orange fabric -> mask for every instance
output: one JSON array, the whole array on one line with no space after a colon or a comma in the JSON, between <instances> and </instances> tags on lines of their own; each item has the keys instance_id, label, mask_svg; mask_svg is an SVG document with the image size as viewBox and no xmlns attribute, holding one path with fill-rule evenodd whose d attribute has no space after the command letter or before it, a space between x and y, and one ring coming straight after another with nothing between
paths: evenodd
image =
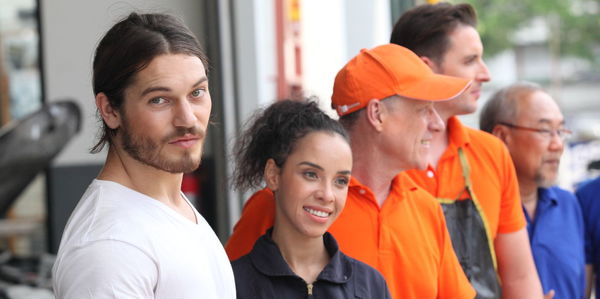
<instances>
[{"instance_id":1,"label":"orange fabric","mask_svg":"<svg viewBox=\"0 0 600 299\"><path fill-rule=\"evenodd\" d=\"M408 49L395 44L386 44L370 49L363 49L353 58L337 73L333 87L332 104L340 116L351 113L365 107L370 100L375 99L380 100L395 95L417 100L438 101L454 98L466 90L470 85L471 81L463 78L452 77L434 73L417 55Z\"/></svg>"},{"instance_id":2,"label":"orange fabric","mask_svg":"<svg viewBox=\"0 0 600 299\"><path fill-rule=\"evenodd\" d=\"M375 198L369 188L362 185L355 179L351 180L345 208L336 221L329 229L338 242L341 250L348 255L364 262L380 271L385 278L393 298L473 298L475 293L464 274L454 253L440 205L426 192L416 186L408 176L401 174L394 179L390 194L380 209ZM252 196L244 207L241 219L236 225L232 236L225 246L230 259L236 259L249 252L257 238L272 225L275 207L272 193L264 188Z\"/></svg>"},{"instance_id":3,"label":"orange fabric","mask_svg":"<svg viewBox=\"0 0 600 299\"><path fill-rule=\"evenodd\" d=\"M494 136L482 131L473 129L463 125L458 118L453 117L448 120L449 140L449 145L439 161L436 169L430 168L424 171L412 170L406 172L416 183L434 196L440 198L454 199L464 188L464 182L457 147L462 146L470 165L473 190L482 207L494 240L498 233L509 233L517 231L525 227L526 223L521 204L518 183L512 160L508 151L502 142ZM466 193L461 195L463 199L467 197ZM428 172L434 176L428 176Z\"/></svg>"}]
</instances>

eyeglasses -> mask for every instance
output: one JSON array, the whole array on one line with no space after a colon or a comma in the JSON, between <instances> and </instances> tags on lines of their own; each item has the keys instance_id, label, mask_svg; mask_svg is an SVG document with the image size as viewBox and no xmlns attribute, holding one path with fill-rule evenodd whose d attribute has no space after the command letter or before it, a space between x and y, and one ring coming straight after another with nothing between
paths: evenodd
<instances>
[{"instance_id":1,"label":"eyeglasses","mask_svg":"<svg viewBox=\"0 0 600 299\"><path fill-rule=\"evenodd\" d=\"M506 126L513 129L528 131L537 133L541 136L550 141L555 134L563 141L564 141L570 137L573 131L564 128L556 129L545 129L526 127L513 124L505 122L499 122L498 124Z\"/></svg>"}]
</instances>

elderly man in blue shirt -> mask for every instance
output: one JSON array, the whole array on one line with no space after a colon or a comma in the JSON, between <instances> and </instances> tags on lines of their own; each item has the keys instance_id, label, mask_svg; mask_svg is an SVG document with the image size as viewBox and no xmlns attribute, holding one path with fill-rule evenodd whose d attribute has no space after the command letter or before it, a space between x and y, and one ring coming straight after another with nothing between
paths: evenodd
<instances>
[{"instance_id":1,"label":"elderly man in blue shirt","mask_svg":"<svg viewBox=\"0 0 600 299\"><path fill-rule=\"evenodd\" d=\"M570 298L583 298L585 286L584 228L581 209L577 200L572 193L553 185L556 179L565 139L571 132L565 128L564 118L558 106L551 96L540 87L532 83L521 82L513 84L496 92L486 104L480 117L480 126L482 130L490 132L502 140L509 150L516 168L523 208L527 221L527 227L536 266L545 294L554 292L554 299Z\"/></svg>"},{"instance_id":2,"label":"elderly man in blue shirt","mask_svg":"<svg viewBox=\"0 0 600 299\"><path fill-rule=\"evenodd\" d=\"M584 223L586 228L585 241L586 267L586 272L588 284L586 290L586 294L585 298L590 298L592 285L595 280L596 295L600 289L600 276L596 275L600 266L600 177L584 184L577 190L576 195L581 205L583 214Z\"/></svg>"}]
</instances>

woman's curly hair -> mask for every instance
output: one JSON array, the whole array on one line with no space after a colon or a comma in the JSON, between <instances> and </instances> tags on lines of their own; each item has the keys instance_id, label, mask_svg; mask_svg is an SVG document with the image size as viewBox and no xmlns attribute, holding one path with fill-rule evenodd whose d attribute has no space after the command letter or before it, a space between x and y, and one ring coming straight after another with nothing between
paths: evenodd
<instances>
[{"instance_id":1,"label":"woman's curly hair","mask_svg":"<svg viewBox=\"0 0 600 299\"><path fill-rule=\"evenodd\" d=\"M347 141L349 140L347 133L341 125L324 113L313 99L302 101L282 100L271 105L266 109L257 111L254 115L246 124L243 134L238 138L234 148L234 155L236 166L233 176L234 186L239 190L244 191L261 186L263 178L265 165L269 159L273 159L278 167L282 167L285 163L287 158L293 151L297 141L311 132L321 131L339 134Z\"/></svg>"}]
</instances>

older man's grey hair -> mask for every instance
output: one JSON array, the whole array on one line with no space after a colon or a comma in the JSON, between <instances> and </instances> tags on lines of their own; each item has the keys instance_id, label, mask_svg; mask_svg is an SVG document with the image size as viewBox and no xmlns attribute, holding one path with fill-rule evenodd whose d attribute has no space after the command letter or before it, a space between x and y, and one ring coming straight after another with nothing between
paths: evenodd
<instances>
[{"instance_id":1,"label":"older man's grey hair","mask_svg":"<svg viewBox=\"0 0 600 299\"><path fill-rule=\"evenodd\" d=\"M537 91L544 91L540 85L530 82L517 82L499 90L495 93L492 96L484 106L480 115L480 129L487 132L491 133L496 125L503 122L510 122L517 117L517 101L523 99L530 94Z\"/></svg>"}]
</instances>

